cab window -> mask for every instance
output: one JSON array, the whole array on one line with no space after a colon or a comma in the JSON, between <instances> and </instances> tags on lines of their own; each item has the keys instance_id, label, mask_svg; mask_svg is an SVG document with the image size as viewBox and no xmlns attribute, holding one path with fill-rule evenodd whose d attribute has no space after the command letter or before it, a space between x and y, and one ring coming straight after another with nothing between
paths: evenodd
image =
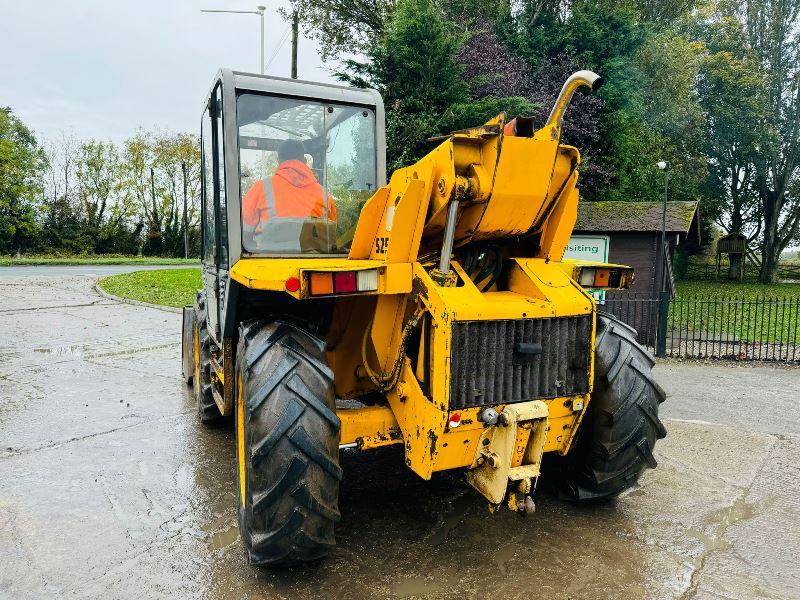
<instances>
[{"instance_id":1,"label":"cab window","mask_svg":"<svg viewBox=\"0 0 800 600\"><path fill-rule=\"evenodd\" d=\"M239 142L242 236L244 250L252 253L283 254L343 254L348 252L360 210L376 188L375 115L371 108L246 93L239 96L237 102Z\"/></svg>"},{"instance_id":2,"label":"cab window","mask_svg":"<svg viewBox=\"0 0 800 600\"><path fill-rule=\"evenodd\" d=\"M212 137L213 128L211 114L211 105L208 105L204 113L201 125L202 151L201 157L202 165L202 257L204 262L214 263L216 259L216 240L214 198L214 155Z\"/></svg>"}]
</instances>

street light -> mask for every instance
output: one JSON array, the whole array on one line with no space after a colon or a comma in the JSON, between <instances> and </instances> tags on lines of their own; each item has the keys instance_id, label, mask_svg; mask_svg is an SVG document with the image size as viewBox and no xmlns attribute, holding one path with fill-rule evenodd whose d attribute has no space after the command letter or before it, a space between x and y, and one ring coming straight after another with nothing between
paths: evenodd
<instances>
[{"instance_id":1,"label":"street light","mask_svg":"<svg viewBox=\"0 0 800 600\"><path fill-rule=\"evenodd\" d=\"M265 74L264 49L264 13L266 6L257 6L257 11L235 10L203 9L201 9L201 12L208 13L219 13L242 14L255 14L260 16L260 52L261 74Z\"/></svg>"},{"instance_id":2,"label":"street light","mask_svg":"<svg viewBox=\"0 0 800 600\"><path fill-rule=\"evenodd\" d=\"M655 164L660 170L664 171L664 198L662 212L661 241L661 248L659 254L661 260L658 270L660 277L659 307L658 320L658 332L656 338L656 357L662 357L666 356L666 342L670 295L666 290L667 261L666 232L666 222L668 187L668 181L670 164L665 161L660 161Z\"/></svg>"},{"instance_id":3,"label":"street light","mask_svg":"<svg viewBox=\"0 0 800 600\"><path fill-rule=\"evenodd\" d=\"M661 276L661 292L665 292L665 286L666 282L665 271L667 257L666 252L666 219L667 209L668 187L668 181L670 164L665 161L659 161L656 165L660 170L664 171L664 192L662 212L661 243L661 251L660 253L662 261L659 269Z\"/></svg>"}]
</instances>

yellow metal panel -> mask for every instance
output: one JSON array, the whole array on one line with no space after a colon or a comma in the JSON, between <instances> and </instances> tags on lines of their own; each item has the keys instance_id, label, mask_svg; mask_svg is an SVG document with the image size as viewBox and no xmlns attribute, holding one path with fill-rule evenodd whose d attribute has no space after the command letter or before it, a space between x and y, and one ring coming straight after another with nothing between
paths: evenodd
<instances>
[{"instance_id":1,"label":"yellow metal panel","mask_svg":"<svg viewBox=\"0 0 800 600\"><path fill-rule=\"evenodd\" d=\"M334 380L336 397L347 399L357 397L374 391L376 387L367 375L362 363L360 348L365 335L368 331L378 296L360 295L342 298L336 302L331 326L327 333L328 361L335 374Z\"/></svg>"},{"instance_id":2,"label":"yellow metal panel","mask_svg":"<svg viewBox=\"0 0 800 600\"><path fill-rule=\"evenodd\" d=\"M349 260L365 259L369 258L374 247L378 228L385 213L390 190L386 185L378 190L367 202L360 213L356 229L349 254Z\"/></svg>"},{"instance_id":3,"label":"yellow metal panel","mask_svg":"<svg viewBox=\"0 0 800 600\"><path fill-rule=\"evenodd\" d=\"M552 261L557 261L561 260L571 237L578 214L578 193L575 187L578 176L576 171L571 177L545 224L541 238L538 256L546 258Z\"/></svg>"},{"instance_id":4,"label":"yellow metal panel","mask_svg":"<svg viewBox=\"0 0 800 600\"><path fill-rule=\"evenodd\" d=\"M401 263L412 262L416 260L430 196L430 185L422 181L415 179L409 182L405 193L396 208L390 231L386 232L389 237L389 246L386 252L385 259L387 263ZM428 181L431 175L431 169L427 168L424 175Z\"/></svg>"},{"instance_id":5,"label":"yellow metal panel","mask_svg":"<svg viewBox=\"0 0 800 600\"><path fill-rule=\"evenodd\" d=\"M409 403L409 397L413 394L404 382L399 388L402 395L390 393L390 406L402 431L405 425L410 433L405 440L408 466L427 479L433 472L468 467L472 464L478 450L481 435L486 427L477 419L482 407L450 411L442 410L429 401L423 402L422 394ZM544 439L543 452L567 453L579 423L588 406L590 395L556 398L543 400L549 411L549 428ZM460 426L453 428L447 426L449 415L457 413L461 416ZM394 435L390 429L391 425L386 421L388 427L377 436L382 439L391 439ZM343 425L342 444L347 440L357 441L353 433L345 435ZM575 411L572 407L578 402L583 402L583 410ZM413 411L421 407L420 418L415 418ZM501 404L494 407L498 412L502 412L506 405ZM426 433L425 427L432 424L431 433Z\"/></svg>"},{"instance_id":6,"label":"yellow metal panel","mask_svg":"<svg viewBox=\"0 0 800 600\"><path fill-rule=\"evenodd\" d=\"M511 466L516 467L521 466L525 457L525 452L531 432L532 427L532 423L528 422L523 422L517 427L516 438L514 442L514 449L512 455Z\"/></svg>"},{"instance_id":7,"label":"yellow metal panel","mask_svg":"<svg viewBox=\"0 0 800 600\"><path fill-rule=\"evenodd\" d=\"M408 359L405 359L400 383L388 392L389 403L401 429L405 445L406 463L410 468L424 479L430 479L437 461L437 456L440 449L440 440L445 428L447 413L424 396L411 369Z\"/></svg>"},{"instance_id":8,"label":"yellow metal panel","mask_svg":"<svg viewBox=\"0 0 800 600\"><path fill-rule=\"evenodd\" d=\"M403 443L402 433L397 421L391 409L386 406L371 406L357 409L337 409L337 414L341 420L341 433L340 444L358 443L358 448L364 450L392 444Z\"/></svg>"},{"instance_id":9,"label":"yellow metal panel","mask_svg":"<svg viewBox=\"0 0 800 600\"><path fill-rule=\"evenodd\" d=\"M518 265L518 274L510 281L516 288L509 291L481 293L457 263L453 265L464 283L458 287L438 287L419 263L414 265L414 277L421 284L426 304L432 307L431 312L437 317L455 320L515 319L579 315L594 312L594 299L570 280L556 264L540 259L512 259Z\"/></svg>"},{"instance_id":10,"label":"yellow metal panel","mask_svg":"<svg viewBox=\"0 0 800 600\"><path fill-rule=\"evenodd\" d=\"M403 321L402 317L405 312L407 296L394 295L396 296L379 296L372 325L370 329L370 337L377 360L377 364L382 371L388 372L397 357L398 348L402 331L397 325Z\"/></svg>"},{"instance_id":11,"label":"yellow metal panel","mask_svg":"<svg viewBox=\"0 0 800 600\"><path fill-rule=\"evenodd\" d=\"M557 142L509 136L505 136L497 166L491 198L479 222L475 224L473 238L477 240L525 233L530 229L536 216L545 200L550 182L556 150L558 146Z\"/></svg>"}]
</instances>

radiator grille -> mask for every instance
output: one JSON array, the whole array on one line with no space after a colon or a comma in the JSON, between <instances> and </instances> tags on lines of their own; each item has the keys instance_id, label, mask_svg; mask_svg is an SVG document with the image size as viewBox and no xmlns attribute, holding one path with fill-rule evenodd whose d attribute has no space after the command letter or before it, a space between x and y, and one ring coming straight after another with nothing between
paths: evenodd
<instances>
[{"instance_id":1,"label":"radiator grille","mask_svg":"<svg viewBox=\"0 0 800 600\"><path fill-rule=\"evenodd\" d=\"M454 322L452 330L450 408L455 409L588 393L588 378L590 353L591 315L575 317L490 321L468 321ZM541 354L522 353L520 344L526 344L528 348L541 346Z\"/></svg>"}]
</instances>

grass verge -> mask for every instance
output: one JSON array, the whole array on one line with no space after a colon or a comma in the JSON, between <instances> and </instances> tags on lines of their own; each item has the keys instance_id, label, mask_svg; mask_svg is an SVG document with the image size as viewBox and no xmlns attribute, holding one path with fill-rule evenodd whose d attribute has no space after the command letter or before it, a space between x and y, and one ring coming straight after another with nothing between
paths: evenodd
<instances>
[{"instance_id":1,"label":"grass verge","mask_svg":"<svg viewBox=\"0 0 800 600\"><path fill-rule=\"evenodd\" d=\"M113 255L78 256L29 255L31 256L0 256L0 266L22 266L55 265L63 266L76 265L194 265L199 263L198 259L171 258Z\"/></svg>"},{"instance_id":2,"label":"grass verge","mask_svg":"<svg viewBox=\"0 0 800 600\"><path fill-rule=\"evenodd\" d=\"M677 330L702 331L711 337L738 340L800 344L800 283L786 283L767 285L748 283L689 281L677 283L677 297L670 304L669 326Z\"/></svg>"},{"instance_id":3,"label":"grass verge","mask_svg":"<svg viewBox=\"0 0 800 600\"><path fill-rule=\"evenodd\" d=\"M199 268L188 268L184 269L171 269L140 271L110 276L100 279L99 286L106 292L113 295L144 302L174 307L183 307L194 303L196 291L201 288L201 276Z\"/></svg>"},{"instance_id":4,"label":"grass verge","mask_svg":"<svg viewBox=\"0 0 800 600\"><path fill-rule=\"evenodd\" d=\"M721 282L713 281L682 281L677 283L677 296L704 296L717 298L730 297L748 300L766 297L771 298L796 297L800 296L800 283L779 283L767 285L754 283Z\"/></svg>"}]
</instances>

